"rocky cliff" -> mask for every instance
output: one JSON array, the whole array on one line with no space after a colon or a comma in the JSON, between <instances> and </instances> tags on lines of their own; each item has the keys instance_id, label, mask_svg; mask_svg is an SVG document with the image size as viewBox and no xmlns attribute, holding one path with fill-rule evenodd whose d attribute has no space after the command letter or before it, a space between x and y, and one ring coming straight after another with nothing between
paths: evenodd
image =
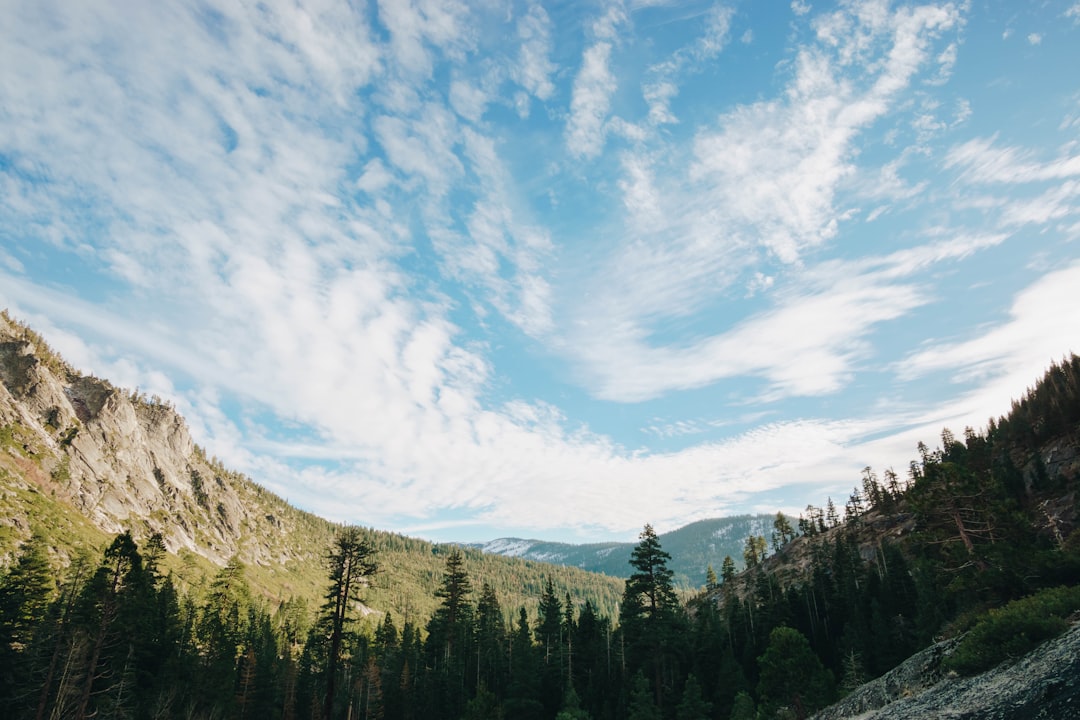
<instances>
[{"instance_id":1,"label":"rocky cliff","mask_svg":"<svg viewBox=\"0 0 1080 720\"><path fill-rule=\"evenodd\" d=\"M78 373L50 350L34 332L0 315L0 478L4 513L0 514L0 525L6 526L4 554L31 534L31 524L49 521L28 505L46 498L52 504L69 505L105 535L131 529L138 541L160 532L169 552L193 552L220 566L235 555L251 566L278 566L318 559L325 545L313 547L289 540L301 524L305 543L330 534L332 525L294 509L250 481L212 461L195 445L182 418L168 404L113 387L108 381Z\"/></svg>"}]
</instances>

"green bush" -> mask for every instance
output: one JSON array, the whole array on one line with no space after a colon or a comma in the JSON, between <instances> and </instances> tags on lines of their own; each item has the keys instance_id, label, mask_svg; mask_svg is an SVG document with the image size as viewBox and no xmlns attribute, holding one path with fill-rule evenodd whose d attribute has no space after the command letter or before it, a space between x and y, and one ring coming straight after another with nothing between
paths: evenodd
<instances>
[{"instance_id":1,"label":"green bush","mask_svg":"<svg viewBox=\"0 0 1080 720\"><path fill-rule=\"evenodd\" d=\"M1080 586L1045 589L1032 596L1011 602L1003 607L991 610L978 620L972 629L961 641L954 652L943 661L943 668L964 675L970 675L989 669L1007 658L1025 654L1041 643L1064 632L1069 624L1066 618L1080 608Z\"/></svg>"}]
</instances>

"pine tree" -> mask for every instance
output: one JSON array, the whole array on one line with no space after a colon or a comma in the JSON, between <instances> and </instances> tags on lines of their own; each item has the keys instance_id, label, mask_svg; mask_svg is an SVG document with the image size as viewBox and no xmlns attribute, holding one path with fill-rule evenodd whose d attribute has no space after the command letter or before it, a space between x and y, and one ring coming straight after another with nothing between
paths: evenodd
<instances>
[{"instance_id":1,"label":"pine tree","mask_svg":"<svg viewBox=\"0 0 1080 720\"><path fill-rule=\"evenodd\" d=\"M701 687L695 675L690 674L686 680L681 701L676 709L676 720L709 720L713 706L703 699Z\"/></svg>"},{"instance_id":2,"label":"pine tree","mask_svg":"<svg viewBox=\"0 0 1080 720\"><path fill-rule=\"evenodd\" d=\"M417 680L426 679L430 683L424 697L428 704L425 712L432 718L458 718L475 686L468 678L476 659L469 649L473 638L473 609L467 598L471 591L471 583L465 569L463 554L455 547L448 553L442 582L435 595L443 600L428 623L428 635L425 647L428 661L428 672L421 678L418 668Z\"/></svg>"},{"instance_id":3,"label":"pine tree","mask_svg":"<svg viewBox=\"0 0 1080 720\"><path fill-rule=\"evenodd\" d=\"M764 536L757 536L751 535L747 537L744 548L744 562L746 568L755 568L765 559L767 546Z\"/></svg>"},{"instance_id":4,"label":"pine tree","mask_svg":"<svg viewBox=\"0 0 1080 720\"><path fill-rule=\"evenodd\" d=\"M554 589L553 580L548 576L539 604L539 613L536 636L540 646L542 664L540 675L540 687L546 713L549 717L557 713L565 688L563 665L563 623L562 604Z\"/></svg>"},{"instance_id":5,"label":"pine tree","mask_svg":"<svg viewBox=\"0 0 1080 720\"><path fill-rule=\"evenodd\" d=\"M730 716L730 720L755 720L757 717L756 707L753 699L750 694L745 691L740 691L735 698L733 708Z\"/></svg>"},{"instance_id":6,"label":"pine tree","mask_svg":"<svg viewBox=\"0 0 1080 720\"><path fill-rule=\"evenodd\" d=\"M505 650L506 632L502 610L494 590L486 581L482 586L481 595L477 605L476 624L477 683L483 685L500 697L505 687Z\"/></svg>"},{"instance_id":7,"label":"pine tree","mask_svg":"<svg viewBox=\"0 0 1080 720\"><path fill-rule=\"evenodd\" d=\"M736 572L735 564L730 555L726 555L722 562L721 577L724 585L730 590L730 584L734 579Z\"/></svg>"},{"instance_id":8,"label":"pine tree","mask_svg":"<svg viewBox=\"0 0 1080 720\"><path fill-rule=\"evenodd\" d=\"M627 720L661 720L662 716L661 710L655 702L653 693L649 689L649 684L644 675L640 671L633 676L627 712Z\"/></svg>"},{"instance_id":9,"label":"pine tree","mask_svg":"<svg viewBox=\"0 0 1080 720\"><path fill-rule=\"evenodd\" d=\"M338 666L340 660L344 631L352 604L359 601L359 594L369 579L378 569L372 546L361 537L360 530L355 527L345 527L339 532L329 553L330 585L325 596L321 620L329 633L329 649L327 659L325 688L322 717L329 720L333 712Z\"/></svg>"},{"instance_id":10,"label":"pine tree","mask_svg":"<svg viewBox=\"0 0 1080 720\"><path fill-rule=\"evenodd\" d=\"M831 696L832 677L814 653L805 637L795 629L783 626L772 629L766 650L758 660L760 671L758 690L762 712L765 717L774 717L779 709L788 708L799 718L804 718L826 704Z\"/></svg>"},{"instance_id":11,"label":"pine tree","mask_svg":"<svg viewBox=\"0 0 1080 720\"><path fill-rule=\"evenodd\" d=\"M123 615L125 599L138 589L144 578L142 574L142 561L135 542L128 531L117 536L105 552L104 560L89 583L79 603L78 612L85 640L86 651L79 665L79 688L72 717L80 720L97 714L91 700L99 696L106 696L115 685L104 685L110 681L127 682L124 666L130 652L132 638L118 632L119 621L134 619Z\"/></svg>"},{"instance_id":12,"label":"pine tree","mask_svg":"<svg viewBox=\"0 0 1080 720\"><path fill-rule=\"evenodd\" d=\"M10 708L19 690L29 684L29 666L26 653L38 626L45 617L56 588L46 552L44 538L36 534L22 546L13 565L0 581L0 707Z\"/></svg>"},{"instance_id":13,"label":"pine tree","mask_svg":"<svg viewBox=\"0 0 1080 720\"><path fill-rule=\"evenodd\" d=\"M512 637L510 659L511 672L507 697L505 704L506 717L524 720L537 720L543 716L543 706L540 701L539 668L526 610L523 606L519 612L518 620Z\"/></svg>"},{"instance_id":14,"label":"pine tree","mask_svg":"<svg viewBox=\"0 0 1080 720\"><path fill-rule=\"evenodd\" d=\"M783 514L778 512L773 523L772 545L775 552L784 547L795 538L796 534L789 520Z\"/></svg>"},{"instance_id":15,"label":"pine tree","mask_svg":"<svg viewBox=\"0 0 1080 720\"><path fill-rule=\"evenodd\" d=\"M589 713L581 708L580 699L572 686L569 686L563 698L561 709L554 720L590 720Z\"/></svg>"},{"instance_id":16,"label":"pine tree","mask_svg":"<svg viewBox=\"0 0 1080 720\"><path fill-rule=\"evenodd\" d=\"M630 563L635 570L626 582L620 613L620 623L628 646L632 669L648 669L654 683L653 688L656 698L655 706L664 707L664 683L666 673L672 669L680 640L680 610L673 586L673 572L666 567L671 556L662 549L658 538L651 525L646 525L639 537L639 542L632 552Z\"/></svg>"}]
</instances>

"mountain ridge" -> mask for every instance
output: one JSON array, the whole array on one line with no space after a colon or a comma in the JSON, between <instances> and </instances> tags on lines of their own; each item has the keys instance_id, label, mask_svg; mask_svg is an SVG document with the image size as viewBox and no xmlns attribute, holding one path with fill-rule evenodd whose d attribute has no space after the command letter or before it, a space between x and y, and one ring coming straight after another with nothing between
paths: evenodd
<instances>
[{"instance_id":1,"label":"mountain ridge","mask_svg":"<svg viewBox=\"0 0 1080 720\"><path fill-rule=\"evenodd\" d=\"M667 567L673 572L676 584L684 590L705 586L708 566L718 573L725 556L730 556L738 569L743 567L743 546L748 535L769 537L775 515L759 514L744 514L698 520L658 536L663 547L673 558ZM481 543L469 543L464 545L485 552L574 567L626 579L631 573L629 561L635 542L565 543L532 538L504 537Z\"/></svg>"}]
</instances>

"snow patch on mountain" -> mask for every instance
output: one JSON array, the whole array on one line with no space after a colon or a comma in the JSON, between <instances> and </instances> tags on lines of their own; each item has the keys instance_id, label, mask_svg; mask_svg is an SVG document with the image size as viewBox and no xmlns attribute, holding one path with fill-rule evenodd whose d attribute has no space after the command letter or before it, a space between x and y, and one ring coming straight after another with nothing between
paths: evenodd
<instances>
[{"instance_id":1,"label":"snow patch on mountain","mask_svg":"<svg viewBox=\"0 0 1080 720\"><path fill-rule=\"evenodd\" d=\"M516 538L501 538L487 542L480 546L481 550L486 553L496 554L508 557L524 557L530 552L528 551L538 543L533 540L527 540ZM537 559L530 556L529 559Z\"/></svg>"}]
</instances>

